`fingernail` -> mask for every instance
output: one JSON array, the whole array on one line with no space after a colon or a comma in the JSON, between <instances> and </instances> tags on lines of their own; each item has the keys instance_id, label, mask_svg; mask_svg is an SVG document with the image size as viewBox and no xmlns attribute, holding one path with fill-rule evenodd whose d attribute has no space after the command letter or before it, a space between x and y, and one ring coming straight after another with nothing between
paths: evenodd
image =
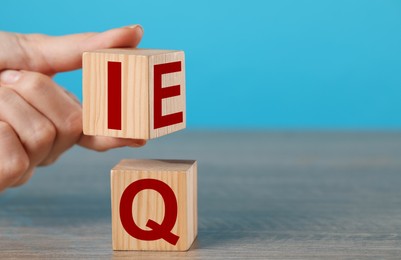
<instances>
[{"instance_id":1,"label":"fingernail","mask_svg":"<svg viewBox=\"0 0 401 260\"><path fill-rule=\"evenodd\" d=\"M144 33L144 30L142 26L138 24L134 24L136 25L125 26L128 28L134 29L137 28L141 29L142 33Z\"/></svg>"},{"instance_id":2,"label":"fingernail","mask_svg":"<svg viewBox=\"0 0 401 260\"><path fill-rule=\"evenodd\" d=\"M22 74L20 71L12 70L7 70L0 73L0 82L4 84L12 84L17 82L20 78Z\"/></svg>"}]
</instances>

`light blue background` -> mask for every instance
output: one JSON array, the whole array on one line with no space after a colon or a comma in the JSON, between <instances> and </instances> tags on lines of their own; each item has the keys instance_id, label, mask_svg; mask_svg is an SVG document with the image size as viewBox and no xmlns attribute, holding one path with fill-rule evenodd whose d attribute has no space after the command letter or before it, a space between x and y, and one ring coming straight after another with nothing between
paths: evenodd
<instances>
[{"instance_id":1,"label":"light blue background","mask_svg":"<svg viewBox=\"0 0 401 260\"><path fill-rule=\"evenodd\" d=\"M187 85L188 127L193 128L213 128L334 129L401 129L401 1L345 0L325 1L321 0L231 1L102 1L33 1L1 0L0 5L0 30L4 30L28 33L36 32L57 35L89 31L98 31L141 22L146 31L140 47L153 48L182 49L186 51L187 61ZM56 79L62 85L81 97L81 71L60 75Z\"/></svg>"}]
</instances>

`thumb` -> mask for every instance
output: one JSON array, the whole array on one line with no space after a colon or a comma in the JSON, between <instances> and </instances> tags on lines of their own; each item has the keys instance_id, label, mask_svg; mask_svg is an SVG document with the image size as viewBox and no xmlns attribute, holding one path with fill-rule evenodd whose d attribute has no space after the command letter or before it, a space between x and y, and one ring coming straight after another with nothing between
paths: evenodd
<instances>
[{"instance_id":1,"label":"thumb","mask_svg":"<svg viewBox=\"0 0 401 260\"><path fill-rule=\"evenodd\" d=\"M40 49L50 67L52 73L77 69L82 66L82 52L115 47L136 47L139 43L142 37L143 33L142 27L138 25L115 29L100 33L89 33L70 35L58 37L49 37L40 44Z\"/></svg>"},{"instance_id":2,"label":"thumb","mask_svg":"<svg viewBox=\"0 0 401 260\"><path fill-rule=\"evenodd\" d=\"M140 147L145 145L146 144L146 140L140 139L130 139L120 138L105 136L90 136L82 134L80 139L78 140L77 144L83 147L94 150L99 151L105 151L114 148L122 147L126 146L135 147Z\"/></svg>"},{"instance_id":3,"label":"thumb","mask_svg":"<svg viewBox=\"0 0 401 260\"><path fill-rule=\"evenodd\" d=\"M139 43L143 34L143 28L139 25L132 26L114 29L100 33L85 33L54 37L40 34L20 35L15 35L21 39L17 41L23 50L20 54L25 56L18 59L13 58L14 62L11 59L8 63L7 69L14 69L19 70L21 69L34 71L50 75L60 72L78 69L82 66L82 52L100 49L118 47L136 47ZM16 63L21 60L25 61Z\"/></svg>"}]
</instances>

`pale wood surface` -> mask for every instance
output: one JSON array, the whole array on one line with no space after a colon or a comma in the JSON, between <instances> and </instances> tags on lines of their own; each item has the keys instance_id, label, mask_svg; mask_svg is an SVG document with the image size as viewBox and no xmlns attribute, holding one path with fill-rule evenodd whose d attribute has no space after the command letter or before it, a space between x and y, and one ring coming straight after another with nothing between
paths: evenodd
<instances>
[{"instance_id":1,"label":"pale wood surface","mask_svg":"<svg viewBox=\"0 0 401 260\"><path fill-rule=\"evenodd\" d=\"M192 160L142 160L124 159L111 170L112 232L113 249L120 250L187 251L192 244L197 234L197 168L196 161ZM178 205L177 212L177 220L171 232L179 237L177 244L173 245L162 239L147 241L137 239L129 235L121 224L119 208L121 196L128 185L136 181L149 178L159 180L167 184L173 191ZM164 201L160 194L153 190L145 190L137 194L133 202L132 213L135 222L137 226L144 230L148 230L146 224L149 219L161 224L166 213Z\"/></svg>"},{"instance_id":2,"label":"pale wood surface","mask_svg":"<svg viewBox=\"0 0 401 260\"><path fill-rule=\"evenodd\" d=\"M101 154L79 149L68 152L56 165L40 169L28 185L0 195L0 258L42 259L46 258L67 259L174 259L178 258L207 259L400 259L401 250L401 133L207 133L193 133L184 131L153 140L144 149L122 149ZM193 159L198 159L199 231L198 238L189 252L113 252L111 245L110 187L110 169L121 159L130 157Z\"/></svg>"},{"instance_id":3,"label":"pale wood surface","mask_svg":"<svg viewBox=\"0 0 401 260\"><path fill-rule=\"evenodd\" d=\"M144 49L120 49L109 49L87 52L83 53L83 130L86 135L96 135L142 139L148 139L155 138L186 128L186 106L185 99L186 95L185 76L185 56L183 51ZM180 95L173 97L162 99L162 115L183 111L183 122L153 130L154 101L153 103L153 82L154 76L153 69L154 65L171 62L180 60L182 64L182 72L169 73L162 76L162 86L166 87L174 85L180 85ZM107 75L107 65L109 61L121 62L122 78L121 126L122 130L108 129L107 111L107 84L108 80Z\"/></svg>"}]
</instances>

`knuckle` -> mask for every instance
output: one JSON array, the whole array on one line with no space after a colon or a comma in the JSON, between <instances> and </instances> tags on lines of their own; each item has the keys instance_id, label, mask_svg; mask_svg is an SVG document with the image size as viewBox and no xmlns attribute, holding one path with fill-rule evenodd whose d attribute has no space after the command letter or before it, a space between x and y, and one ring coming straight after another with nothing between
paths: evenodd
<instances>
[{"instance_id":1,"label":"knuckle","mask_svg":"<svg viewBox=\"0 0 401 260\"><path fill-rule=\"evenodd\" d=\"M6 158L1 158L2 160L0 164L0 177L4 183L11 184L18 180L28 169L30 163L27 154L22 151L19 152L7 153ZM4 122L0 122L0 134L2 138L7 138L11 135L13 135L13 130L10 125Z\"/></svg>"},{"instance_id":2,"label":"knuckle","mask_svg":"<svg viewBox=\"0 0 401 260\"><path fill-rule=\"evenodd\" d=\"M42 92L46 90L46 79L44 75L39 73L35 73L31 72L29 76L29 88L34 91Z\"/></svg>"},{"instance_id":3,"label":"knuckle","mask_svg":"<svg viewBox=\"0 0 401 260\"><path fill-rule=\"evenodd\" d=\"M16 154L11 156L6 162L2 163L0 167L1 176L4 182L11 184L18 180L28 169L29 167L29 159L26 154Z\"/></svg>"},{"instance_id":4,"label":"knuckle","mask_svg":"<svg viewBox=\"0 0 401 260\"><path fill-rule=\"evenodd\" d=\"M52 123L43 120L43 122L39 123L34 127L32 129L32 135L30 139L31 144L35 150L36 149L37 149L50 144L55 140L56 136L57 133L55 128Z\"/></svg>"},{"instance_id":5,"label":"knuckle","mask_svg":"<svg viewBox=\"0 0 401 260\"><path fill-rule=\"evenodd\" d=\"M79 136L82 132L82 115L81 111L74 111L66 118L62 127L62 132L69 136Z\"/></svg>"}]
</instances>

